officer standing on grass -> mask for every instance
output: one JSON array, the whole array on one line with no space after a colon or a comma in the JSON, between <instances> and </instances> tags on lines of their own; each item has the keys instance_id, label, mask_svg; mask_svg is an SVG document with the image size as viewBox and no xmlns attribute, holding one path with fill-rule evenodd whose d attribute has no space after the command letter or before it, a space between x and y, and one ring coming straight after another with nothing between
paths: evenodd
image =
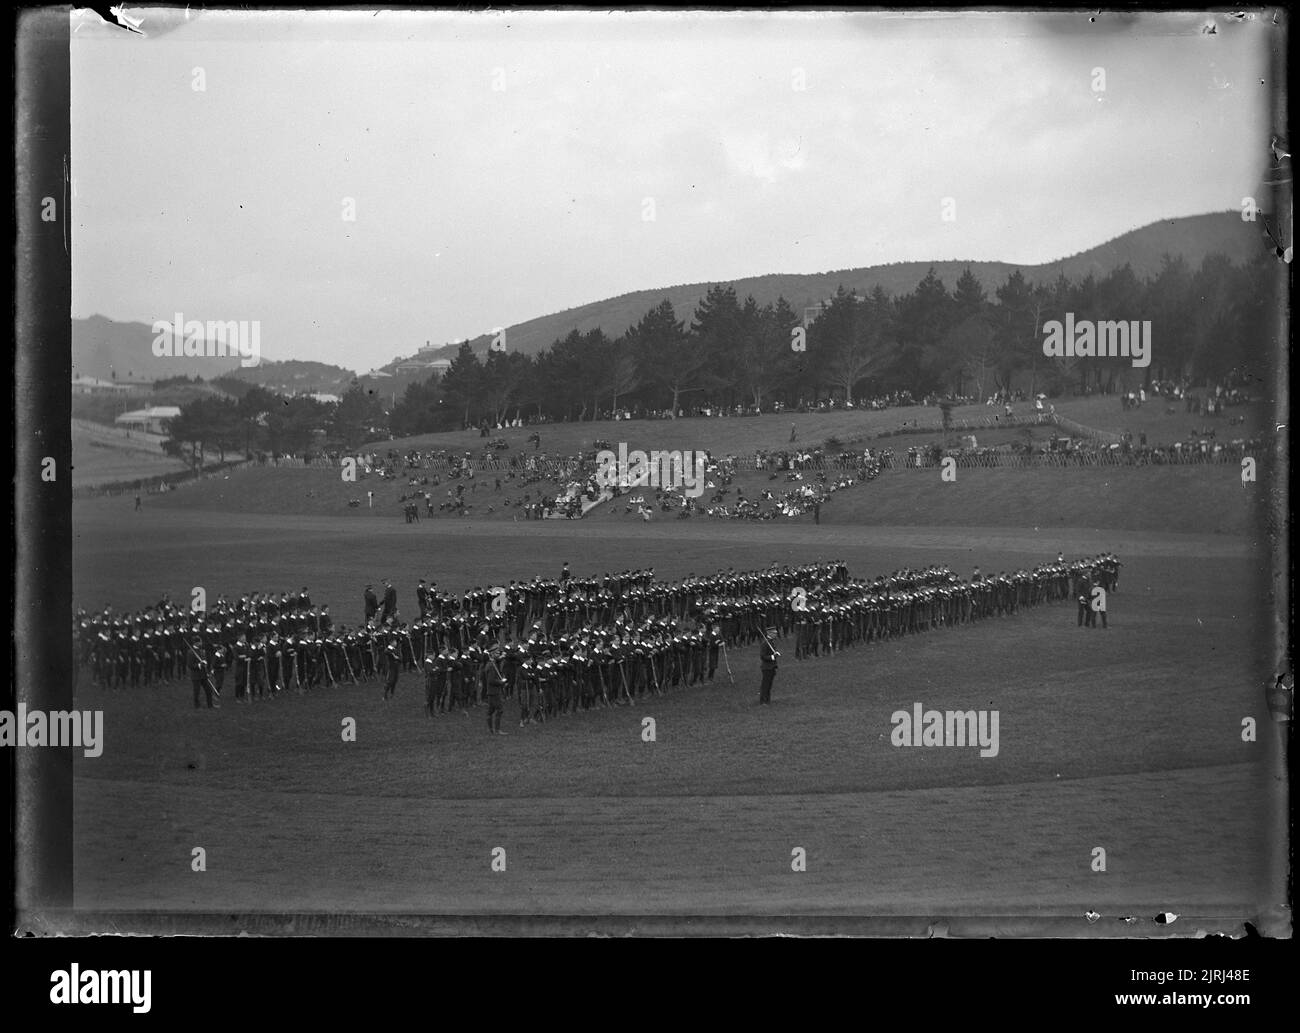
<instances>
[{"instance_id":1,"label":"officer standing on grass","mask_svg":"<svg viewBox=\"0 0 1300 1033\"><path fill-rule=\"evenodd\" d=\"M214 691L218 701L220 700L226 671L231 661L231 653L218 638L211 647L211 666L209 700L209 706L211 706L211 695Z\"/></svg>"},{"instance_id":2,"label":"officer standing on grass","mask_svg":"<svg viewBox=\"0 0 1300 1033\"><path fill-rule=\"evenodd\" d=\"M773 627L765 630L765 636L760 648L762 678L759 705L770 705L772 685L778 668L778 658L780 654L775 647L777 629Z\"/></svg>"},{"instance_id":3,"label":"officer standing on grass","mask_svg":"<svg viewBox=\"0 0 1300 1033\"><path fill-rule=\"evenodd\" d=\"M241 703L250 702L249 687L251 660L251 652L246 633L241 627L236 642L231 651L231 656L235 672L235 703Z\"/></svg>"},{"instance_id":4,"label":"officer standing on grass","mask_svg":"<svg viewBox=\"0 0 1300 1033\"><path fill-rule=\"evenodd\" d=\"M1078 626L1085 626L1086 622L1090 627L1094 622L1089 620L1092 584L1087 574L1083 573L1079 576L1077 589L1078 593Z\"/></svg>"},{"instance_id":5,"label":"officer standing on grass","mask_svg":"<svg viewBox=\"0 0 1300 1033\"><path fill-rule=\"evenodd\" d=\"M383 654L386 662L385 669L385 685L383 699L386 701L395 695L402 662L398 633L390 625Z\"/></svg>"},{"instance_id":6,"label":"officer standing on grass","mask_svg":"<svg viewBox=\"0 0 1300 1033\"><path fill-rule=\"evenodd\" d=\"M186 666L192 684L194 708L201 708L201 692L206 691L207 708L213 708L213 693L208 671L209 664L204 655L204 646L201 636L196 633L188 640Z\"/></svg>"},{"instance_id":7,"label":"officer standing on grass","mask_svg":"<svg viewBox=\"0 0 1300 1033\"><path fill-rule=\"evenodd\" d=\"M487 719L489 734L506 735L501 729L503 710L502 696L506 682L501 666L505 652L498 646L488 656L488 661L486 698L488 706Z\"/></svg>"},{"instance_id":8,"label":"officer standing on grass","mask_svg":"<svg viewBox=\"0 0 1300 1033\"><path fill-rule=\"evenodd\" d=\"M1096 580L1094 584L1101 589L1100 594L1093 598L1094 592L1090 591L1089 596L1089 608L1087 624L1091 627L1096 627L1097 617L1100 613L1102 627L1107 628L1107 617L1106 613L1107 597L1106 578L1100 567L1093 570Z\"/></svg>"}]
</instances>

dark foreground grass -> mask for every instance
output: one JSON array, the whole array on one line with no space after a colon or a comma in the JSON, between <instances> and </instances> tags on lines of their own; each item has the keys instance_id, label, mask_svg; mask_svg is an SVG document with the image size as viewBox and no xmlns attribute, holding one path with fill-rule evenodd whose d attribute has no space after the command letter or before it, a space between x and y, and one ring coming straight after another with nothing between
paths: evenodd
<instances>
[{"instance_id":1,"label":"dark foreground grass","mask_svg":"<svg viewBox=\"0 0 1300 1033\"><path fill-rule=\"evenodd\" d=\"M154 511L128 522L106 503L80 510L75 560L77 602L128 607L201 584L211 593L307 586L346 621L359 614L361 585L389 573L409 609L418 575L455 589L574 566L575 573L653 564L660 576L841 556L858 575L932 562L993 570L1112 547L1126 560L1108 631L1077 629L1071 607L1061 606L796 663L787 647L772 709L756 709L757 662L752 650L731 654L734 677L616 710L591 712L489 738L481 712L426 720L416 678L404 676L396 700L383 704L376 683L253 706L194 712L182 687L113 694L82 688L77 703L107 711L104 756L77 760L76 896L80 909L745 914L1070 915L1096 909L1122 933L1119 914L1243 917L1281 899L1283 832L1269 766L1262 655L1262 575L1250 541L1223 536L1076 530L742 526L691 521L652 525L447 523L419 529L378 522ZM999 710L999 751L891 746L890 714L920 701L926 708ZM1261 742L1242 742L1241 720L1259 718ZM190 871L192 847L207 850L207 872ZM490 871L492 848L506 849L507 871ZM642 742L642 718L656 718L657 742ZM791 871L793 848L807 850L808 871ZM357 720L357 742L341 741L343 718ZM1106 849L1107 872L1091 871L1094 847Z\"/></svg>"}]
</instances>

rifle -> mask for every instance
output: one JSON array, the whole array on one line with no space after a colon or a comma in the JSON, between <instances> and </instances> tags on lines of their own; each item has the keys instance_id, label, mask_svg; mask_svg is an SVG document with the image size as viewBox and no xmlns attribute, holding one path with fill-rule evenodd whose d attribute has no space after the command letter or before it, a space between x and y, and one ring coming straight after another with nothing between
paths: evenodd
<instances>
[{"instance_id":1,"label":"rifle","mask_svg":"<svg viewBox=\"0 0 1300 1033\"><path fill-rule=\"evenodd\" d=\"M719 642L730 683L734 686L734 676L730 667L725 639Z\"/></svg>"},{"instance_id":2,"label":"rifle","mask_svg":"<svg viewBox=\"0 0 1300 1033\"><path fill-rule=\"evenodd\" d=\"M194 648L192 644L187 642L187 647L200 662L200 669L207 668L207 661ZM205 669L204 676L208 687L220 700L220 692L216 688L210 676Z\"/></svg>"}]
</instances>

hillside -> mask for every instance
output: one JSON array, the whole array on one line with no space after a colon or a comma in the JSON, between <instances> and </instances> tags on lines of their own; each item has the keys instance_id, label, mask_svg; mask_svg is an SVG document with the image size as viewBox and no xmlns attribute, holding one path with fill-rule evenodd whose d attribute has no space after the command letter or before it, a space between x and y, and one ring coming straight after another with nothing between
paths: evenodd
<instances>
[{"instance_id":1,"label":"hillside","mask_svg":"<svg viewBox=\"0 0 1300 1033\"><path fill-rule=\"evenodd\" d=\"M289 395L312 393L343 395L356 378L356 373L340 367L312 360L289 360L281 362L263 362L255 367L241 368L231 374L233 378L265 388L273 392Z\"/></svg>"},{"instance_id":2,"label":"hillside","mask_svg":"<svg viewBox=\"0 0 1300 1033\"><path fill-rule=\"evenodd\" d=\"M1098 469L988 469L964 471L953 484L925 471L889 471L873 481L837 492L820 514L824 526L1024 527L1031 512L1034 529L1105 528L1113 530L1245 535L1258 532L1257 516L1252 497L1243 491L1236 468L1227 465ZM292 518L337 517L360 532L375 521L402 523L401 498L428 489L436 507L447 499L448 483L418 487L369 477L355 483L343 483L335 470L323 468L279 468L250 465L181 485L175 492L149 497L148 508L165 511L205 511L230 515L264 514ZM430 518L421 505L421 522L409 528L411 536L432 535L451 523L524 523L519 509L504 502L555 490L559 485L550 480L524 488L503 477L500 491L492 477L481 475L468 499L467 517L439 510ZM622 502L598 506L580 523L570 525L576 538L600 525L622 525L635 534L641 519ZM782 490L789 486L768 474L747 471L731 485L753 499L765 488ZM94 507L126 507L129 499L83 502ZM812 524L811 514L778 522ZM712 517L697 516L691 522L715 523ZM348 507L349 498L362 500L359 507ZM368 505L367 491L375 491L373 506ZM657 522L678 522L656 513Z\"/></svg>"},{"instance_id":3,"label":"hillside","mask_svg":"<svg viewBox=\"0 0 1300 1033\"><path fill-rule=\"evenodd\" d=\"M1128 262L1141 280L1159 271L1164 254L1181 255L1195 268L1209 254L1221 253L1238 264L1269 248L1259 223L1244 223L1237 211L1180 218L1153 223L1078 254L1042 265L944 260L899 263L813 274L773 274L732 281L741 300L751 293L761 306L784 296L798 313L833 295L840 285L864 295L879 285L892 295L912 291L931 265L950 290L968 265L990 294L1016 268L1031 282L1053 281L1061 274L1079 280L1091 273L1099 278ZM696 283L633 292L534 319L506 328L509 349L533 355L574 330L587 332L600 326L609 336L618 336L664 298L671 301L679 319L687 320L712 283ZM486 355L490 338L486 334L470 341L475 351ZM439 353L439 357L452 358L457 347L450 345Z\"/></svg>"},{"instance_id":4,"label":"hillside","mask_svg":"<svg viewBox=\"0 0 1300 1033\"><path fill-rule=\"evenodd\" d=\"M810 274L771 274L732 281L740 298L752 294L761 306L784 296L798 313L832 296L840 285L864 295L878 285L893 295L912 291L931 266L950 289L968 265L990 294L1017 268L1031 282L1054 281L1061 273L1076 281L1091 273L1098 278L1128 262L1140 279L1157 273L1165 254L1182 256L1195 268L1208 254L1221 253L1238 264L1270 248L1258 223L1245 223L1235 211L1167 220L1147 225L1084 252L1042 265L1020 265L1004 262L971 262L956 259L899 263ZM237 359L155 357L150 347L155 336L149 323L116 321L97 315L73 321L73 374L149 381L177 375L199 375L208 380L229 373L278 391L342 393L355 375L351 371L308 360L272 361L264 348L260 367L241 368ZM671 301L679 319L687 321L712 283L695 283L642 290L600 300L507 327L508 349L534 355L574 330L585 332L600 327L610 336L619 336L664 298ZM398 396L408 383L425 379L418 373L407 373L378 389L383 393ZM486 335L471 340L472 349L485 356L491 339ZM429 357L452 359L458 346L449 344ZM379 368L391 374L403 358Z\"/></svg>"},{"instance_id":5,"label":"hillside","mask_svg":"<svg viewBox=\"0 0 1300 1033\"><path fill-rule=\"evenodd\" d=\"M149 382L176 376L200 376L208 380L239 368L239 359L198 356L155 356L151 347L156 336L151 324L139 322L120 322L97 314L85 319L72 319L72 353L73 375L137 382Z\"/></svg>"},{"instance_id":6,"label":"hillside","mask_svg":"<svg viewBox=\"0 0 1300 1033\"><path fill-rule=\"evenodd\" d=\"M822 513L823 524L871 525L1022 526L1029 511L1040 528L1090 527L1247 535L1255 528L1252 495L1243 492L1236 466L1080 469L965 469L956 483L945 483L931 472L897 470L836 495ZM936 407L910 407L879 412L804 414L742 418L554 424L540 428L543 452L567 454L591 448L595 437L634 448L708 449L717 454L749 455L755 447L785 449L793 423L799 444L814 445L835 434L845 441L916 427L918 432L880 438L875 445L897 451L938 441L939 411ZM312 517L331 516L355 521L400 520L403 498L428 490L436 506L446 501L455 482L410 485L404 476L396 481L367 476L356 482L343 482L336 468L249 465L190 483L149 503L157 508ZM1111 399L1090 398L1061 403L1062 413L1101 429L1145 429L1154 444L1181 439L1190 427L1188 417L1148 405L1136 421ZM432 522L516 522L520 511L504 502L559 489L556 481L523 486L502 471L500 490L493 474L481 474L470 486L467 518L440 509ZM475 432L452 432L376 444L376 450L441 449L478 454L484 444ZM743 469L734 484L752 498L764 489L784 490L783 479ZM592 512L582 526L638 519L625 506L608 504ZM1225 437L1258 433L1267 414L1257 405L1246 408L1247 425L1233 430L1222 424ZM1025 439L1026 430L1005 431L995 426L978 434L984 446ZM527 428L502 432L513 450L528 451ZM967 406L954 413L958 419L982 419L989 415L984 406ZM1040 444L1049 432L1034 435Z\"/></svg>"},{"instance_id":7,"label":"hillside","mask_svg":"<svg viewBox=\"0 0 1300 1033\"><path fill-rule=\"evenodd\" d=\"M72 483L74 488L107 483L129 481L182 472L187 468L185 462L165 455L162 450L163 436L107 427L87 421L74 419L72 426Z\"/></svg>"},{"instance_id":8,"label":"hillside","mask_svg":"<svg viewBox=\"0 0 1300 1033\"><path fill-rule=\"evenodd\" d=\"M159 388L146 385L139 385L128 391L105 394L88 394L74 393L71 399L71 413L74 421L88 421L113 428L117 417L127 411L155 406L186 406L197 399L210 396L222 396L227 393L208 383L176 383Z\"/></svg>"},{"instance_id":9,"label":"hillside","mask_svg":"<svg viewBox=\"0 0 1300 1033\"><path fill-rule=\"evenodd\" d=\"M910 406L887 409L774 414L737 418L572 422L493 431L508 443L511 454L533 450L527 438L535 432L540 435L541 451L565 456L592 449L597 439L641 449L707 449L718 455L747 455L757 449L788 450L792 426L795 430L797 447L816 447L833 437L848 446L898 449L930 443L941 430L942 411L936 406ZM1232 425L1224 418L1194 417L1161 401L1125 412L1115 397L1095 396L1057 400L1052 403L1059 415L1101 432L1146 434L1150 445L1167 445L1190 438L1193 428L1211 426L1220 440L1257 436L1270 426L1267 408L1259 402L1230 411L1245 418L1242 425ZM441 432L394 440L370 447L380 451L435 450L479 454L486 443L476 430ZM1024 439L1024 429L1002 430L999 408L968 404L953 409L954 426L981 425L974 431L981 447ZM1018 402L1012 409L1020 417L1031 415L1032 405Z\"/></svg>"}]
</instances>

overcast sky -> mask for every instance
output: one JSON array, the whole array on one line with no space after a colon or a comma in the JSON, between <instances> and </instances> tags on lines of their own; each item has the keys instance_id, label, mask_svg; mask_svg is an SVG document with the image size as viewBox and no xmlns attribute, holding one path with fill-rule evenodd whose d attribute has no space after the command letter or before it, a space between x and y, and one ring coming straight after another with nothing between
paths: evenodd
<instances>
[{"instance_id":1,"label":"overcast sky","mask_svg":"<svg viewBox=\"0 0 1300 1033\"><path fill-rule=\"evenodd\" d=\"M897 261L959 258L1036 263L1067 256L1159 219L1241 207L1242 196L1258 194L1268 145L1269 75L1265 51L1279 31L1257 19L1244 22L1179 15L942 15L547 13L206 13L155 26L162 15L144 10L145 38L82 17L72 47L73 313L147 322L162 318L260 320L262 352L273 358L312 358L363 371L397 356L627 291L772 273L817 272ZM943 199L954 199L956 220L944 221Z\"/></svg>"}]
</instances>

